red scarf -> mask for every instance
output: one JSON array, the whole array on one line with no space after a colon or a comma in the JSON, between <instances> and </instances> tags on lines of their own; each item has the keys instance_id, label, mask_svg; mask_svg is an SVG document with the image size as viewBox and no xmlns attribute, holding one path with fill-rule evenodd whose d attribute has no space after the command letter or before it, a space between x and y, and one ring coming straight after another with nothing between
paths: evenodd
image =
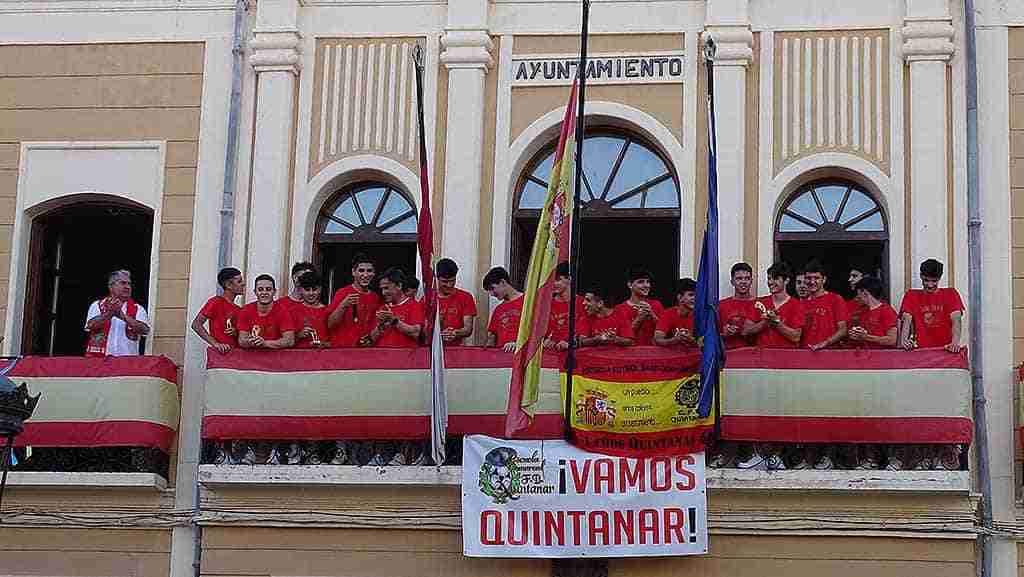
<instances>
[{"instance_id":1,"label":"red scarf","mask_svg":"<svg viewBox=\"0 0 1024 577\"><path fill-rule=\"evenodd\" d=\"M103 325L100 329L89 334L87 340L85 357L102 357L107 356L106 350L107 342L113 317L110 317ZM138 310L138 304L130 298L126 302L126 314L134 319ZM104 307L109 300L109 297L100 301L99 307L102 315ZM129 327L126 327L126 333L129 338L138 338Z\"/></svg>"}]
</instances>

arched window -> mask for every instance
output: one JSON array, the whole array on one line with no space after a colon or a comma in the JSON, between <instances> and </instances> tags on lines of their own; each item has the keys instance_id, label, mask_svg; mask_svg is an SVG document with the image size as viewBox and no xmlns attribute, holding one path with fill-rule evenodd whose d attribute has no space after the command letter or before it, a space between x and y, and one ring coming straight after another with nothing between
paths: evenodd
<instances>
[{"instance_id":1,"label":"arched window","mask_svg":"<svg viewBox=\"0 0 1024 577\"><path fill-rule=\"evenodd\" d=\"M828 288L849 298L853 296L847 281L850 269L855 267L880 277L885 283L887 270L888 232L887 220L883 208L873 195L853 181L839 179L816 180L799 188L790 195L777 216L775 228L776 257L798 268L813 258L822 261L828 269Z\"/></svg>"},{"instance_id":2,"label":"arched window","mask_svg":"<svg viewBox=\"0 0 1024 577\"><path fill-rule=\"evenodd\" d=\"M581 286L596 282L608 287L616 300L625 297L625 270L631 266L642 266L651 270L655 277L655 291L658 297L670 304L678 274L680 201L679 186L673 167L655 147L635 134L611 128L596 128L588 131L583 147L582 233ZM548 182L557 142L552 141L529 162L521 177L516 191L512 238L512 275L517 282L524 281L540 211L546 197Z\"/></svg>"},{"instance_id":3,"label":"arched window","mask_svg":"<svg viewBox=\"0 0 1024 577\"><path fill-rule=\"evenodd\" d=\"M317 222L314 261L319 263L324 272L326 292L330 293L351 282L351 259L359 252L367 253L374 259L378 272L392 266L400 267L408 274L415 274L417 216L415 206L408 195L394 186L380 182L362 182L340 190L325 203Z\"/></svg>"}]
</instances>

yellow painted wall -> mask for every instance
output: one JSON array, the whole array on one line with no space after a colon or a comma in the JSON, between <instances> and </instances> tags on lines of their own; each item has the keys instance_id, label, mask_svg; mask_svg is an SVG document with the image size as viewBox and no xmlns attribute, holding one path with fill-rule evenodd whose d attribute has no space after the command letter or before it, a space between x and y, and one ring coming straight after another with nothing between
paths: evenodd
<instances>
[{"instance_id":1,"label":"yellow painted wall","mask_svg":"<svg viewBox=\"0 0 1024 577\"><path fill-rule=\"evenodd\" d=\"M1014 334L1014 363L1024 362L1024 28L1010 28L1009 35L1010 141L1010 180L1011 192L1013 296Z\"/></svg>"},{"instance_id":2,"label":"yellow painted wall","mask_svg":"<svg viewBox=\"0 0 1024 577\"><path fill-rule=\"evenodd\" d=\"M43 528L0 528L0 573L21 576L89 576L157 577L169 575L171 530L77 529Z\"/></svg>"}]
</instances>

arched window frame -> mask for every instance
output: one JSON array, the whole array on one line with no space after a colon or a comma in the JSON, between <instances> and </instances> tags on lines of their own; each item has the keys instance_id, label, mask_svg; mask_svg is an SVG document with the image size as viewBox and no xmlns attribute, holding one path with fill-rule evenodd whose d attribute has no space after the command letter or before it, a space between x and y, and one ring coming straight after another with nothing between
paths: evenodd
<instances>
[{"instance_id":1,"label":"arched window frame","mask_svg":"<svg viewBox=\"0 0 1024 577\"><path fill-rule=\"evenodd\" d=\"M827 178L811 181L801 186L790 194L776 215L773 229L775 241L882 241L889 240L889 224L886 212L876 196L864 187L851 180L838 178ZM833 219L828 216L816 190L831 186L845 187L846 190ZM845 223L840 222L849 199L854 191L861 193L874 204L873 208L856 215ZM819 224L791 210L792 205L809 193L823 222ZM881 230L869 231L852 231L848 229L876 214L880 215L882 226ZM781 231L782 219L787 215L815 230L809 231Z\"/></svg>"},{"instance_id":2,"label":"arched window frame","mask_svg":"<svg viewBox=\"0 0 1024 577\"><path fill-rule=\"evenodd\" d=\"M416 242L417 236L415 232L407 233L388 233L383 231L411 218L413 223L417 223L416 207L410 196L399 188L389 183L376 181L363 181L343 188L334 194L329 201L324 204L318 216L316 227L316 243L389 243ZM366 215L358 199L361 193L374 188L382 188L386 191L371 214ZM381 223L382 211L393 194L399 196L410 208L406 211ZM352 223L334 216L339 207L350 198L356 198L354 204L360 223ZM327 226L332 220L353 229L351 233L326 232Z\"/></svg>"}]
</instances>

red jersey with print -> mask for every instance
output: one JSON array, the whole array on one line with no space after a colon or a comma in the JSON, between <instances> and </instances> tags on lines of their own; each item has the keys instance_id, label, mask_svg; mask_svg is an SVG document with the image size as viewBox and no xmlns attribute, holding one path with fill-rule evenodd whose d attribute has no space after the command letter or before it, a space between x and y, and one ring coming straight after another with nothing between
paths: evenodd
<instances>
[{"instance_id":1,"label":"red jersey with print","mask_svg":"<svg viewBox=\"0 0 1024 577\"><path fill-rule=\"evenodd\" d=\"M809 297L803 301L806 318L802 339L802 343L809 346L821 343L831 337L838 329L838 323L842 321L848 321L846 303L837 293L825 292L821 295L816 297Z\"/></svg>"},{"instance_id":2,"label":"red jersey with print","mask_svg":"<svg viewBox=\"0 0 1024 577\"><path fill-rule=\"evenodd\" d=\"M209 320L209 334L218 342L237 347L237 335L228 335L224 332L229 323L237 329L237 315L241 308L219 295L210 298L198 313Z\"/></svg>"},{"instance_id":3,"label":"red jersey with print","mask_svg":"<svg viewBox=\"0 0 1024 577\"><path fill-rule=\"evenodd\" d=\"M659 317L656 327L657 331L663 332L666 338L673 338L678 330L685 330L693 337L694 315L692 310L687 308L685 312L680 312L680 307L676 306L665 310ZM689 349L695 347L695 345L688 345L680 343Z\"/></svg>"},{"instance_id":4,"label":"red jersey with print","mask_svg":"<svg viewBox=\"0 0 1024 577\"><path fill-rule=\"evenodd\" d=\"M496 335L496 346L501 347L510 342L516 342L524 298L522 294L519 297L511 301L503 302L497 306L491 316L488 326L488 333L492 333Z\"/></svg>"},{"instance_id":5,"label":"red jersey with print","mask_svg":"<svg viewBox=\"0 0 1024 577\"><path fill-rule=\"evenodd\" d=\"M900 312L910 314L913 320L913 327L918 346L923 348L944 346L952 342L952 324L951 315L956 312L962 312L964 308L960 295L954 288L939 288L933 293L928 293L921 289L913 289L908 291L903 299Z\"/></svg>"},{"instance_id":6,"label":"red jersey with print","mask_svg":"<svg viewBox=\"0 0 1024 577\"><path fill-rule=\"evenodd\" d=\"M340 322L330 329L329 341L333 347L354 347L362 337L367 335L375 327L377 322L375 316L377 310L382 303L381 296L372 291L362 292L356 289L352 284L337 290L328 308L328 317L348 295L359 294L359 299L355 306L343 312Z\"/></svg>"},{"instance_id":7,"label":"red jersey with print","mask_svg":"<svg viewBox=\"0 0 1024 577\"><path fill-rule=\"evenodd\" d=\"M294 322L286 307L279 302L275 302L267 315L262 316L258 313L257 302L247 304L241 309L238 315L238 330L248 332L253 336L258 336L266 340L279 340L285 331L295 331Z\"/></svg>"},{"instance_id":8,"label":"red jersey with print","mask_svg":"<svg viewBox=\"0 0 1024 577\"><path fill-rule=\"evenodd\" d=\"M791 297L780 305L775 305L772 295L768 295L757 299L767 310L775 310L779 317L781 323L790 328L798 329L803 328L805 320L804 304L798 299ZM794 342L788 339L774 326L768 324L757 336L757 346L764 348L799 348L799 342Z\"/></svg>"},{"instance_id":9,"label":"red jersey with print","mask_svg":"<svg viewBox=\"0 0 1024 577\"><path fill-rule=\"evenodd\" d=\"M321 342L321 346L329 346L329 334L327 326L327 320L329 308L325 306L313 307L301 302L298 306L293 305L290 309L296 332L296 348L313 348L315 339ZM315 333L316 339L312 336L306 337L300 337L299 333L306 328L311 328Z\"/></svg>"},{"instance_id":10,"label":"red jersey with print","mask_svg":"<svg viewBox=\"0 0 1024 577\"><path fill-rule=\"evenodd\" d=\"M898 322L898 316L895 310L887 303L882 302L879 306L874 309L869 309L865 306L860 321L860 326L864 328L868 335L880 337L886 336L889 331L897 326ZM863 342L862 345L867 348L889 348L879 344Z\"/></svg>"},{"instance_id":11,"label":"red jersey with print","mask_svg":"<svg viewBox=\"0 0 1024 577\"><path fill-rule=\"evenodd\" d=\"M655 299L645 299L650 306L656 319L648 319L642 322L638 328L633 331L635 337L636 345L641 346L649 346L653 344L653 337L657 324L657 318L660 318L664 311L663 305ZM639 309L634 307L628 300L614 307L616 312L631 323L639 314Z\"/></svg>"},{"instance_id":12,"label":"red jersey with print","mask_svg":"<svg viewBox=\"0 0 1024 577\"><path fill-rule=\"evenodd\" d=\"M456 288L452 294L446 298L437 292L439 311L441 322L441 329L464 329L464 316L477 316L475 300L469 292ZM446 344L454 346L461 346L465 338L460 338Z\"/></svg>"},{"instance_id":13,"label":"red jersey with print","mask_svg":"<svg viewBox=\"0 0 1024 577\"><path fill-rule=\"evenodd\" d=\"M403 323L409 325L417 325L424 327L424 313L423 308L419 302L411 298L407 298L403 302L396 304L383 304L380 308L389 310ZM382 347L414 348L418 346L418 339L404 334L395 326L389 326L383 332L375 345Z\"/></svg>"},{"instance_id":14,"label":"red jersey with print","mask_svg":"<svg viewBox=\"0 0 1024 577\"><path fill-rule=\"evenodd\" d=\"M556 299L552 299L549 314L549 320L547 332L548 338L555 342L568 342L569 300L561 301ZM576 297L577 332L579 332L579 319L585 315L583 301L583 297L577 296Z\"/></svg>"},{"instance_id":15,"label":"red jersey with print","mask_svg":"<svg viewBox=\"0 0 1024 577\"><path fill-rule=\"evenodd\" d=\"M746 320L756 321L760 319L760 315L755 306L756 299L743 300L733 297L729 297L720 301L719 306L719 331L723 336L726 324L735 326L742 330ZM730 337L723 337L724 346L728 349L749 346L753 345L753 339L745 337L739 333Z\"/></svg>"},{"instance_id":16,"label":"red jersey with print","mask_svg":"<svg viewBox=\"0 0 1024 577\"><path fill-rule=\"evenodd\" d=\"M584 337L593 337L603 333L608 332L621 337L630 338L634 338L634 334L631 322L626 316L613 309L610 315L604 317L585 314L580 320L580 335Z\"/></svg>"}]
</instances>

